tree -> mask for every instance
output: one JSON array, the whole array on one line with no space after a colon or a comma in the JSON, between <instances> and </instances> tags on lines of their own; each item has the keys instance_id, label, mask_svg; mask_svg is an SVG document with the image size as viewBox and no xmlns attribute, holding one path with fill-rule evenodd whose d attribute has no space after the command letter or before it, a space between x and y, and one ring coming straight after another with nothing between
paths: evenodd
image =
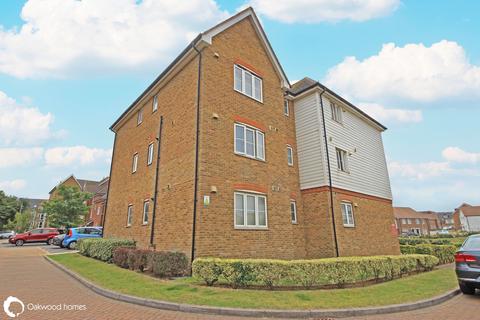
<instances>
[{"instance_id":1,"label":"tree","mask_svg":"<svg viewBox=\"0 0 480 320\"><path fill-rule=\"evenodd\" d=\"M88 207L85 202L87 200L91 198L91 194L80 191L78 188L65 186L60 186L58 189L58 198L53 199L48 201L43 204L43 210L47 215L49 226L54 227L71 227L80 225L83 221L88 211Z\"/></svg>"},{"instance_id":2,"label":"tree","mask_svg":"<svg viewBox=\"0 0 480 320\"><path fill-rule=\"evenodd\" d=\"M16 213L21 211L26 208L26 201L17 198L13 196L7 196L4 192L0 190L0 230L4 229L6 224L11 220L14 220Z\"/></svg>"},{"instance_id":3,"label":"tree","mask_svg":"<svg viewBox=\"0 0 480 320\"><path fill-rule=\"evenodd\" d=\"M29 228L31 220L32 213L28 210L27 210L23 212L17 212L13 220L9 220L5 227L9 230L13 230L17 233L21 233L26 231Z\"/></svg>"}]
</instances>

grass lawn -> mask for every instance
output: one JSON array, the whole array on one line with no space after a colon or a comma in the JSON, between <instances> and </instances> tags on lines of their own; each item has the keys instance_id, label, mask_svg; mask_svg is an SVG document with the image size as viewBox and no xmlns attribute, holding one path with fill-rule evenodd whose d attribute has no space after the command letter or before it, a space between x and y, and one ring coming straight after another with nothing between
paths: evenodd
<instances>
[{"instance_id":1,"label":"grass lawn","mask_svg":"<svg viewBox=\"0 0 480 320\"><path fill-rule=\"evenodd\" d=\"M330 309L354 307L380 306L410 302L433 297L454 289L457 285L454 269L444 268L429 272L366 287L360 288L325 290L315 290L281 291L230 289L201 286L190 278L174 280L161 280L96 260L76 254L51 255L50 258L92 282L104 288L131 295L146 298L182 303L224 307L278 309Z\"/></svg>"}]
</instances>

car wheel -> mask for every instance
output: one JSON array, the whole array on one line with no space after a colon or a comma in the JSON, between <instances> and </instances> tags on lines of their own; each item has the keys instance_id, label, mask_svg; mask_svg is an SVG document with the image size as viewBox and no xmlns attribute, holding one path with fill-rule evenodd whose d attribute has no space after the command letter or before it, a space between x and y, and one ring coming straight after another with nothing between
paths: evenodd
<instances>
[{"instance_id":1,"label":"car wheel","mask_svg":"<svg viewBox=\"0 0 480 320\"><path fill-rule=\"evenodd\" d=\"M51 238L47 240L47 245L52 245L53 243L53 238Z\"/></svg>"},{"instance_id":2,"label":"car wheel","mask_svg":"<svg viewBox=\"0 0 480 320\"><path fill-rule=\"evenodd\" d=\"M472 286L468 284L464 283L460 283L459 286L462 293L465 294L470 295L474 295L475 293L475 287Z\"/></svg>"},{"instance_id":3,"label":"car wheel","mask_svg":"<svg viewBox=\"0 0 480 320\"><path fill-rule=\"evenodd\" d=\"M76 248L76 241L73 241L68 244L68 249L75 250Z\"/></svg>"},{"instance_id":4,"label":"car wheel","mask_svg":"<svg viewBox=\"0 0 480 320\"><path fill-rule=\"evenodd\" d=\"M24 242L24 240L19 240L21 239L17 240L16 239L15 244L17 246L23 246Z\"/></svg>"}]
</instances>

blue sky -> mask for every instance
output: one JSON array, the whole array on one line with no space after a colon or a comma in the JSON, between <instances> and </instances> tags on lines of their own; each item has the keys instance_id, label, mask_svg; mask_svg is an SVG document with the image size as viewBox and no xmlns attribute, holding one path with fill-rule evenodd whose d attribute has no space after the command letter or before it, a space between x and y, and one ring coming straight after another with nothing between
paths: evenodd
<instances>
[{"instance_id":1,"label":"blue sky","mask_svg":"<svg viewBox=\"0 0 480 320\"><path fill-rule=\"evenodd\" d=\"M420 210L451 210L462 202L480 204L480 130L477 124L480 117L480 43L477 38L480 27L480 3L475 1L438 1L378 0L375 5L347 0L342 5L333 0L292 1L250 0L291 82L307 76L320 80L377 118L389 128L383 135L391 179L395 205L410 206ZM247 1L226 1L180 0L173 4L165 0L150 1L118 0L69 0L42 2L17 0L0 2L0 188L18 196L45 197L53 186L71 173L83 179L100 179L108 174L113 137L108 127L195 35L246 5Z\"/></svg>"}]
</instances>

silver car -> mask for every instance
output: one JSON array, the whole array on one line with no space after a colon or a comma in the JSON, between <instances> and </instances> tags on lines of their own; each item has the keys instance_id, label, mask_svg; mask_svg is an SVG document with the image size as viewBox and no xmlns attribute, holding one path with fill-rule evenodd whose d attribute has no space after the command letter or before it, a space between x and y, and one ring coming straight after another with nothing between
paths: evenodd
<instances>
[{"instance_id":1,"label":"silver car","mask_svg":"<svg viewBox=\"0 0 480 320\"><path fill-rule=\"evenodd\" d=\"M465 294L474 295L476 289L480 289L480 234L478 235L473 235L467 238L460 249L457 252L455 256L456 268L456 272L460 289Z\"/></svg>"},{"instance_id":2,"label":"silver car","mask_svg":"<svg viewBox=\"0 0 480 320\"><path fill-rule=\"evenodd\" d=\"M15 232L13 231L0 231L0 239L7 239L15 235Z\"/></svg>"}]
</instances>

